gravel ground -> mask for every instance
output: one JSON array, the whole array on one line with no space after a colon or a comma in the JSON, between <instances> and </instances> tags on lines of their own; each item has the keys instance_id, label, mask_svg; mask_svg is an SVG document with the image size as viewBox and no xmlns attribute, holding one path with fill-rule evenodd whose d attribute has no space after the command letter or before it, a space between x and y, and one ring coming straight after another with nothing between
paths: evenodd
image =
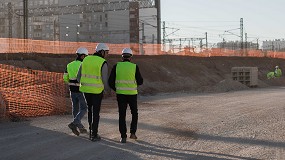
<instances>
[{"instance_id":1,"label":"gravel ground","mask_svg":"<svg viewBox=\"0 0 285 160\"><path fill-rule=\"evenodd\" d=\"M102 108L99 129L99 133L102 137L102 140L98 142L92 142L88 140L87 135L74 136L66 126L71 120L71 115L34 118L26 121L18 122L8 122L0 123L0 160L16 160L20 159L39 160L78 159L82 160L101 159L123 160L146 159L167 159L224 160L249 160L253 159L274 160L285 160L285 105L283 100L285 96L285 87L272 87L222 93L184 93L164 94L139 98L139 122L137 135L139 140L128 140L126 144L119 143L120 135L118 129L118 116L115 99L110 98L104 100ZM129 127L130 113L128 109L128 125ZM82 123L87 126L86 117Z\"/></svg>"}]
</instances>

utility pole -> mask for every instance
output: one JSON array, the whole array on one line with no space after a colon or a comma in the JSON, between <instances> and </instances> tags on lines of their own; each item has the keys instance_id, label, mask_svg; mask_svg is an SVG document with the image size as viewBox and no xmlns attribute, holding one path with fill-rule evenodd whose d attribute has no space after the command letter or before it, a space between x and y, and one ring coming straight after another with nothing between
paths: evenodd
<instances>
[{"instance_id":1,"label":"utility pole","mask_svg":"<svg viewBox=\"0 0 285 160\"><path fill-rule=\"evenodd\" d=\"M257 38L257 51L259 48L259 38Z\"/></svg>"},{"instance_id":2,"label":"utility pole","mask_svg":"<svg viewBox=\"0 0 285 160\"><path fill-rule=\"evenodd\" d=\"M8 30L9 34L8 37L11 38L12 38L12 20L13 16L12 11L12 5L10 1L8 4L8 22L9 20L8 24L9 22L8 26Z\"/></svg>"},{"instance_id":3,"label":"utility pole","mask_svg":"<svg viewBox=\"0 0 285 160\"><path fill-rule=\"evenodd\" d=\"M163 50L165 53L165 43L166 39L165 41L166 36L166 32L165 21L163 21L163 29L162 27L163 31Z\"/></svg>"},{"instance_id":4,"label":"utility pole","mask_svg":"<svg viewBox=\"0 0 285 160\"><path fill-rule=\"evenodd\" d=\"M205 40L206 38L206 51L208 48L208 37L207 32L205 33L206 37Z\"/></svg>"},{"instance_id":5,"label":"utility pole","mask_svg":"<svg viewBox=\"0 0 285 160\"><path fill-rule=\"evenodd\" d=\"M248 36L247 38L247 33L245 33L245 53L247 57L247 51L248 47L247 40Z\"/></svg>"},{"instance_id":6,"label":"utility pole","mask_svg":"<svg viewBox=\"0 0 285 160\"><path fill-rule=\"evenodd\" d=\"M12 20L13 16L12 11L12 5L10 1L8 4L8 28L9 36L8 34L9 42L9 50L10 54L12 52L11 48L11 44L12 32ZM8 54L6 54L6 60L8 60Z\"/></svg>"},{"instance_id":7,"label":"utility pole","mask_svg":"<svg viewBox=\"0 0 285 160\"><path fill-rule=\"evenodd\" d=\"M179 53L182 49L182 42L181 38L179 39L180 43L179 48Z\"/></svg>"},{"instance_id":8,"label":"utility pole","mask_svg":"<svg viewBox=\"0 0 285 160\"><path fill-rule=\"evenodd\" d=\"M27 39L28 39L28 0L23 0L23 25L24 29L23 27L24 33L24 37L22 38Z\"/></svg>"},{"instance_id":9,"label":"utility pole","mask_svg":"<svg viewBox=\"0 0 285 160\"><path fill-rule=\"evenodd\" d=\"M145 36L145 32L144 23L142 23L142 46L141 44L142 48L141 47L142 51L142 55L144 55L144 50Z\"/></svg>"},{"instance_id":10,"label":"utility pole","mask_svg":"<svg viewBox=\"0 0 285 160\"><path fill-rule=\"evenodd\" d=\"M243 18L240 18L240 34L241 48L241 52L243 53L244 46L243 45Z\"/></svg>"},{"instance_id":11,"label":"utility pole","mask_svg":"<svg viewBox=\"0 0 285 160\"><path fill-rule=\"evenodd\" d=\"M248 48L247 43L247 37L248 39L247 34L246 32L245 35L245 49L247 49Z\"/></svg>"},{"instance_id":12,"label":"utility pole","mask_svg":"<svg viewBox=\"0 0 285 160\"><path fill-rule=\"evenodd\" d=\"M161 6L160 0L156 0L155 2L155 6L157 9L157 44L161 44L161 10L160 6Z\"/></svg>"},{"instance_id":13,"label":"utility pole","mask_svg":"<svg viewBox=\"0 0 285 160\"><path fill-rule=\"evenodd\" d=\"M145 24L143 22L142 25L142 43L145 43L145 26L144 28Z\"/></svg>"}]
</instances>

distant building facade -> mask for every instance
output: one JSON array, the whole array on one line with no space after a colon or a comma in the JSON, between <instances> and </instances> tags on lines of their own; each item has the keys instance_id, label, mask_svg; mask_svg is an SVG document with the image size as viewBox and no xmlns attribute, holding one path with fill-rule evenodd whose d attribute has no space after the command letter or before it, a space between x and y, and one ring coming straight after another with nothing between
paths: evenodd
<instances>
[{"instance_id":1,"label":"distant building facade","mask_svg":"<svg viewBox=\"0 0 285 160\"><path fill-rule=\"evenodd\" d=\"M217 47L219 48L223 48L233 50L240 50L241 48L242 47L244 48L242 49L259 49L259 45L258 43L248 42L243 42L243 47L242 45L241 47L241 42L239 41L223 41L225 42L221 42L217 43Z\"/></svg>"},{"instance_id":2,"label":"distant building facade","mask_svg":"<svg viewBox=\"0 0 285 160\"><path fill-rule=\"evenodd\" d=\"M157 8L138 9L138 3L133 2L130 5L130 9L113 11L108 11L89 13L73 14L70 10L70 14L46 16L46 15L37 16L28 18L28 38L37 40L64 41L69 41L94 42L117 43L157 43ZM14 12L14 10L23 8L23 0L1 0L0 5L0 25L0 38L23 38L23 16ZM47 7L53 7L84 4L113 2L120 3L120 0L28 0L28 8Z\"/></svg>"},{"instance_id":3,"label":"distant building facade","mask_svg":"<svg viewBox=\"0 0 285 160\"><path fill-rule=\"evenodd\" d=\"M277 39L273 40L263 41L263 50L268 51L285 51L285 40L283 39Z\"/></svg>"}]
</instances>

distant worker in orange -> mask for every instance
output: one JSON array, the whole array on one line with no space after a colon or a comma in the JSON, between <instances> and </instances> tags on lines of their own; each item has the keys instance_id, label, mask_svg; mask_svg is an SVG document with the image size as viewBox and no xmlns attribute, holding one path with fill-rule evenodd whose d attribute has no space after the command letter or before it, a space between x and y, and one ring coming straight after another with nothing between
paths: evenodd
<instances>
[{"instance_id":1,"label":"distant worker in orange","mask_svg":"<svg viewBox=\"0 0 285 160\"><path fill-rule=\"evenodd\" d=\"M71 100L72 104L72 108L73 120L68 126L77 137L80 133L87 133L87 131L83 125L82 126L81 119L83 118L87 111L87 106L85 98L82 92L79 91L79 83L77 80L77 74L80 67L81 63L83 60L88 54L88 50L83 47L79 47L76 52L77 56L76 60L73 61L68 64L65 71L63 78L66 83L68 83L69 87ZM77 129L78 127L79 131Z\"/></svg>"},{"instance_id":2,"label":"distant worker in orange","mask_svg":"<svg viewBox=\"0 0 285 160\"><path fill-rule=\"evenodd\" d=\"M122 62L118 62L117 64L113 66L109 79L109 86L116 92L117 96L118 107L119 113L119 130L121 135L121 139L120 142L122 143L126 143L127 136L126 117L126 113L127 107L129 104L131 110L132 118L130 128L130 138L133 139L137 139L136 133L137 129L138 117L138 112L137 99L138 91L137 89L138 85L142 85L143 83L143 79L140 73L139 68L136 64L130 62L133 55L132 50L129 48L124 48L122 51Z\"/></svg>"},{"instance_id":3,"label":"distant worker in orange","mask_svg":"<svg viewBox=\"0 0 285 160\"><path fill-rule=\"evenodd\" d=\"M107 63L105 59L109 52L109 47L104 43L99 43L96 47L94 54L89 56L84 59L78 73L77 79L80 83L80 87L79 90L84 93L87 102L88 110L88 119L90 134L90 141L97 141L102 140L98 133L98 128L100 116L101 103L103 98L104 91L106 94L110 93L110 88L108 84L108 67Z\"/></svg>"}]
</instances>

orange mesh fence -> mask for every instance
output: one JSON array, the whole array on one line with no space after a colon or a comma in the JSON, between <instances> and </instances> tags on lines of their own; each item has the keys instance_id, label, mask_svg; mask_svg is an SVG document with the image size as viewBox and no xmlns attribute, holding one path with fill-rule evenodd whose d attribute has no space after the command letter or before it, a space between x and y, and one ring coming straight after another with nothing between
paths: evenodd
<instances>
[{"instance_id":1,"label":"orange mesh fence","mask_svg":"<svg viewBox=\"0 0 285 160\"><path fill-rule=\"evenodd\" d=\"M62 78L63 74L61 73L57 73L41 71L18 68L8 65L0 64L0 68L1 72L0 76L1 80L0 87L0 118L6 118L10 115L22 117L30 117L47 115L62 114L66 113L68 111L69 101L70 101L67 96L67 90L66 86L63 82Z\"/></svg>"},{"instance_id":2,"label":"orange mesh fence","mask_svg":"<svg viewBox=\"0 0 285 160\"><path fill-rule=\"evenodd\" d=\"M110 54L120 54L123 48L129 47L133 50L134 54L139 55L160 55L167 54L189 56L203 57L222 56L239 56L260 57L283 58L285 57L284 54L285 52L280 52L266 51L264 52L260 50L251 50L247 49L241 50L231 50L222 48L218 48L204 49L198 53L194 51L194 48L190 48L176 49L177 50L174 54L173 51L162 51L163 47L164 48L162 44L139 44L135 43L129 44L107 44L110 48ZM35 40L28 39L26 40L22 39L8 38L0 38L0 53L39 53L62 54L68 54L73 53L80 47L86 47L89 51L91 53L95 52L95 46L99 43L89 42L75 42L57 41Z\"/></svg>"}]
</instances>

